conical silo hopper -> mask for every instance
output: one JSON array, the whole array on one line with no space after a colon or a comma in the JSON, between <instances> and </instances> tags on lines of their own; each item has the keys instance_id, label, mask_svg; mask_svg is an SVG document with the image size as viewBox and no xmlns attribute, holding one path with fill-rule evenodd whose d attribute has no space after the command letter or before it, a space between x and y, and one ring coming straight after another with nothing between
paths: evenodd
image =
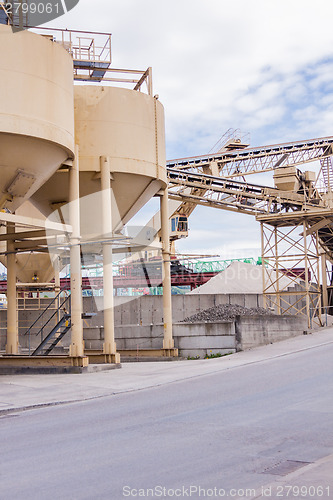
<instances>
[{"instance_id":1,"label":"conical silo hopper","mask_svg":"<svg viewBox=\"0 0 333 500\"><path fill-rule=\"evenodd\" d=\"M1 84L0 105L0 209L7 209L13 212L41 186L59 167L67 158L73 156L74 132L73 93L73 60L63 47L49 39L28 31L13 33L9 26L0 25L1 56L0 75Z\"/></svg>"},{"instance_id":2,"label":"conical silo hopper","mask_svg":"<svg viewBox=\"0 0 333 500\"><path fill-rule=\"evenodd\" d=\"M47 252L18 252L16 255L16 278L22 283L49 283L54 277L55 273L52 261L53 255ZM16 211L16 215L21 215L45 221L45 217L28 201L25 201ZM7 257L2 253L6 251L6 241L0 241L0 261L5 267L7 263ZM0 229L0 234L4 234L7 230L2 226ZM24 229L17 227L16 232L24 231Z\"/></svg>"},{"instance_id":3,"label":"conical silo hopper","mask_svg":"<svg viewBox=\"0 0 333 500\"><path fill-rule=\"evenodd\" d=\"M114 231L126 223L162 188L166 187L164 113L163 107L157 99L151 96L137 91L115 87L76 86L74 90L75 102L75 139L79 149L80 190L81 206L81 234L85 237L95 237L102 234L101 219L101 202L100 157L109 157L112 179L112 223ZM32 196L32 201L41 212L48 215L68 202L68 170L60 169Z\"/></svg>"}]
</instances>

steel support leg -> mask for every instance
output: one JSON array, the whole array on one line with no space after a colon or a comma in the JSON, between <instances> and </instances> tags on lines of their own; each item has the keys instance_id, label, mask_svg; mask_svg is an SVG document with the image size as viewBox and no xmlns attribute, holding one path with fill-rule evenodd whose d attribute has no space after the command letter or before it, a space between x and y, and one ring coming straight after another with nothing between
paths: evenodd
<instances>
[{"instance_id":1,"label":"steel support leg","mask_svg":"<svg viewBox=\"0 0 333 500\"><path fill-rule=\"evenodd\" d=\"M75 158L69 172L69 221L72 227L70 255L71 287L71 335L70 356L75 357L79 357L84 356L83 327L82 320L83 305L82 302L82 287L81 266L80 243L80 210L79 187L79 164L78 147L76 147Z\"/></svg>"},{"instance_id":2,"label":"steel support leg","mask_svg":"<svg viewBox=\"0 0 333 500\"><path fill-rule=\"evenodd\" d=\"M171 291L170 253L169 221L168 198L168 191L166 187L160 199L161 226L162 242L163 273L163 307L164 329L164 334L163 349L174 349L174 342L172 328L172 314Z\"/></svg>"},{"instance_id":3,"label":"steel support leg","mask_svg":"<svg viewBox=\"0 0 333 500\"><path fill-rule=\"evenodd\" d=\"M323 303L323 307L326 309L328 306L328 297L327 282L326 259L326 255L323 251L323 253L321 253L321 257L322 275L322 291Z\"/></svg>"},{"instance_id":4,"label":"steel support leg","mask_svg":"<svg viewBox=\"0 0 333 500\"><path fill-rule=\"evenodd\" d=\"M103 353L112 356L111 361L118 363L120 362L120 355L116 351L116 347L114 331L114 310L113 287L112 251L112 243L103 243L103 276L104 298L104 336ZM100 157L101 181L102 215L102 230L104 239L112 237L112 217L111 204L112 200L111 195L110 161L108 157Z\"/></svg>"},{"instance_id":5,"label":"steel support leg","mask_svg":"<svg viewBox=\"0 0 333 500\"><path fill-rule=\"evenodd\" d=\"M7 251L9 252L7 255L7 333L6 354L18 354L18 344L19 346L18 335L17 296L16 291L16 258L14 240L7 240ZM15 225L7 223L7 234L11 234L15 232Z\"/></svg>"}]
</instances>

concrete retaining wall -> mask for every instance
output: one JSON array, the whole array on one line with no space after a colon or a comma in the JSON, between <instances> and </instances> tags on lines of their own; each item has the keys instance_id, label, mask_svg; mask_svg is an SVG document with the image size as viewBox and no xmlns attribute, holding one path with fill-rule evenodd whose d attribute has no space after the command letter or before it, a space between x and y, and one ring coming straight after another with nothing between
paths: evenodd
<instances>
[{"instance_id":1,"label":"concrete retaining wall","mask_svg":"<svg viewBox=\"0 0 333 500\"><path fill-rule=\"evenodd\" d=\"M256 294L216 294L208 295L204 294L202 295L176 295L172 296L172 307L173 321L176 323L182 321L187 317L219 304L236 304L250 308L255 307L262 307L263 303L263 299L262 295ZM163 315L162 296L144 296L133 299L132 297L115 297L115 306L114 310L115 320L115 325L142 324L154 324L163 323ZM85 297L83 300L85 312L97 312L102 310L103 304L103 297ZM103 325L102 316L98 315L97 321L99 325Z\"/></svg>"},{"instance_id":2,"label":"concrete retaining wall","mask_svg":"<svg viewBox=\"0 0 333 500\"><path fill-rule=\"evenodd\" d=\"M207 354L214 354L219 353L224 354L236 351L236 343L235 326L234 322L219 322L215 323L177 323L173 325L173 331L175 347L179 349L181 357L194 357L198 356L203 357ZM161 349L163 345L163 324L155 325L126 325L115 327L115 335L118 350L129 349L133 350L140 349ZM88 349L101 349L104 338L104 329L99 327L84 329L85 344Z\"/></svg>"},{"instance_id":3,"label":"concrete retaining wall","mask_svg":"<svg viewBox=\"0 0 333 500\"><path fill-rule=\"evenodd\" d=\"M301 334L306 328L306 321L302 317L284 316L246 316L238 317L235 322L197 323L180 323L187 317L218 304L238 304L247 307L255 307L262 306L262 296L254 294L219 294L215 295L189 295L172 297L173 309L175 347L180 350L180 355L184 357L193 357L219 353L223 354L273 342ZM115 297L115 335L118 349L126 349L161 348L163 343L163 312L161 296L144 296L134 300L129 297ZM98 349L102 348L104 337L102 298L98 297L88 297L83 299L85 312L93 312L97 314L84 322L84 336L86 347L90 349ZM22 335L38 316L41 312L37 311L19 311L20 335L20 346L27 349L29 343L29 337ZM4 349L6 332L6 310L0 310L0 322L1 328L0 349ZM36 347L41 340L33 335L30 337L31 348ZM69 334L62 342L64 347L69 346L70 338Z\"/></svg>"},{"instance_id":4,"label":"concrete retaining wall","mask_svg":"<svg viewBox=\"0 0 333 500\"><path fill-rule=\"evenodd\" d=\"M238 316L235 321L210 323L174 323L173 330L175 346L178 350L181 357L204 357L211 354L225 354L268 344L302 334L306 329L306 320L297 316L270 316L250 315L248 316ZM115 335L118 349L137 349L162 348L163 342L163 324L155 325L123 325L115 328ZM103 343L104 335L103 327L85 328L84 333L86 347L90 349L100 349Z\"/></svg>"},{"instance_id":5,"label":"concrete retaining wall","mask_svg":"<svg viewBox=\"0 0 333 500\"><path fill-rule=\"evenodd\" d=\"M281 316L271 315L259 316L238 316L235 322L236 340L237 350L244 350L263 345L287 339L304 333L307 329L307 321L304 317L298 316Z\"/></svg>"}]
</instances>

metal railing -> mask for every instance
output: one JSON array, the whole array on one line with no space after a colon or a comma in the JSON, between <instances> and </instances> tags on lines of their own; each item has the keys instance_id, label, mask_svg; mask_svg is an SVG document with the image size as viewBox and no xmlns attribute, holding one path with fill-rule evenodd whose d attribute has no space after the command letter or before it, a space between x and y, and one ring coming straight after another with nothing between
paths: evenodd
<instances>
[{"instance_id":1,"label":"metal railing","mask_svg":"<svg viewBox=\"0 0 333 500\"><path fill-rule=\"evenodd\" d=\"M70 295L68 294L61 303L61 295L65 290L61 290L53 299L37 318L30 326L24 334L26 336L27 334L29 338L28 342L29 352L29 356L31 353L31 338L32 332L34 328L38 328L37 332L33 334L36 336L41 335L41 343L44 338L44 334L45 328L49 326L51 322L55 319L55 323L58 323L60 319L61 310L65 310L65 306L68 305L68 309L70 310ZM49 311L54 311L45 321L42 319ZM42 327L35 326L42 321ZM55 308L51 307L55 304ZM66 314L69 312L66 309Z\"/></svg>"},{"instance_id":2,"label":"metal railing","mask_svg":"<svg viewBox=\"0 0 333 500\"><path fill-rule=\"evenodd\" d=\"M310 308L310 328L312 328L317 325L315 319L316 318L320 318L321 325L322 327L333 326L333 306L323 306L319 307L319 306L315 308Z\"/></svg>"},{"instance_id":3,"label":"metal railing","mask_svg":"<svg viewBox=\"0 0 333 500\"><path fill-rule=\"evenodd\" d=\"M28 28L50 39L56 43L60 44L70 53L73 58L74 74L74 80L79 81L122 83L131 86L133 90L143 91L146 83L146 90L149 96L153 94L152 81L152 71L150 67L145 70L139 70L115 68L110 68L112 61L111 38L111 33L68 30L38 27Z\"/></svg>"}]
</instances>

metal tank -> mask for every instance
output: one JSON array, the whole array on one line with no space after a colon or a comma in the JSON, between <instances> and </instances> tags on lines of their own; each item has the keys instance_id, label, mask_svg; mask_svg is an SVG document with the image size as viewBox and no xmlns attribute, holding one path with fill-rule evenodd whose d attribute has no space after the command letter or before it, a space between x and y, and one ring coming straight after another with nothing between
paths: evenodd
<instances>
[{"instance_id":1,"label":"metal tank","mask_svg":"<svg viewBox=\"0 0 333 500\"><path fill-rule=\"evenodd\" d=\"M103 233L101 219L102 204L100 195L101 187L100 171L101 157L107 157L110 163L112 196L111 212L113 230L118 229L127 222L162 188L166 188L164 114L164 110L157 98L137 91L117 87L97 86L76 86L74 90L75 104L75 140L79 150L79 157L81 212L81 235L87 237L95 237ZM57 172L32 196L31 201L46 217L69 201L68 170L64 168Z\"/></svg>"},{"instance_id":2,"label":"metal tank","mask_svg":"<svg viewBox=\"0 0 333 500\"><path fill-rule=\"evenodd\" d=\"M18 32L14 34L9 26L0 25L1 56L0 77L2 84L0 99L0 210L15 212L59 167L66 160L73 157L74 145L73 74L73 64L71 56L61 46L50 39L27 31ZM17 254L17 272L19 280L30 282L37 271L39 281L49 280L53 275L50 259L45 255L39 254ZM20 215L30 215L25 208ZM6 266L6 258L2 256L0 260ZM5 243L1 243L1 251L5 249Z\"/></svg>"},{"instance_id":3,"label":"metal tank","mask_svg":"<svg viewBox=\"0 0 333 500\"><path fill-rule=\"evenodd\" d=\"M9 26L0 25L1 56L0 75L1 84L0 107L0 209L9 209L12 213L41 186L59 167L67 158L73 156L74 142L73 85L73 64L72 59L65 49L48 38L26 31L13 33Z\"/></svg>"}]
</instances>

